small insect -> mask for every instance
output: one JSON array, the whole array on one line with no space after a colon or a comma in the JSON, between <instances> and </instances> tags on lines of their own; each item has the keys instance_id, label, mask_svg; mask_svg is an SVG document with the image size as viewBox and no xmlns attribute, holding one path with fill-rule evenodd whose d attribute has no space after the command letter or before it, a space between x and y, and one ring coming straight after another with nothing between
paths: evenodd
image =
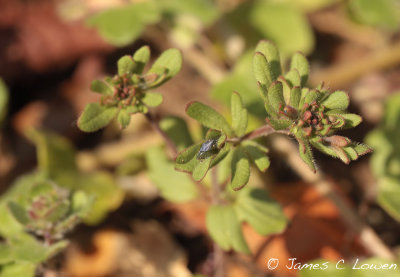
<instances>
[{"instance_id":1,"label":"small insect","mask_svg":"<svg viewBox=\"0 0 400 277\"><path fill-rule=\"evenodd\" d=\"M197 155L197 160L198 158L200 160L205 159L218 152L218 149L217 144L218 138L213 138L215 139L210 139L206 141L202 144L200 149Z\"/></svg>"}]
</instances>

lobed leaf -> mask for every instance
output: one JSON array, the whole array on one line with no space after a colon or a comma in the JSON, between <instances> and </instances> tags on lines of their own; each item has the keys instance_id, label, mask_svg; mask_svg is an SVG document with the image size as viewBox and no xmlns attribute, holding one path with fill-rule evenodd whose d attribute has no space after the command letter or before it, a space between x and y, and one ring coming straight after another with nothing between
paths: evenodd
<instances>
[{"instance_id":1,"label":"lobed leaf","mask_svg":"<svg viewBox=\"0 0 400 277\"><path fill-rule=\"evenodd\" d=\"M118 73L118 75L122 76L125 75L129 76L134 73L135 73L134 71L136 66L134 61L131 56L127 55L126 55L122 57L117 61Z\"/></svg>"},{"instance_id":2,"label":"lobed leaf","mask_svg":"<svg viewBox=\"0 0 400 277\"><path fill-rule=\"evenodd\" d=\"M176 116L168 116L159 121L159 126L168 136L174 143L179 151L193 144L192 138L185 120L180 117Z\"/></svg>"},{"instance_id":3,"label":"lobed leaf","mask_svg":"<svg viewBox=\"0 0 400 277\"><path fill-rule=\"evenodd\" d=\"M300 87L296 87L298 86L294 87L293 87L290 93L290 106L294 107L295 109L299 109L298 108L300 101L301 95L301 91Z\"/></svg>"},{"instance_id":4,"label":"lobed leaf","mask_svg":"<svg viewBox=\"0 0 400 277\"><path fill-rule=\"evenodd\" d=\"M269 65L271 72L272 81L276 80L276 78L282 74L280 55L277 47L270 41L265 40L261 40L257 45L255 51L258 52L262 53L265 57Z\"/></svg>"},{"instance_id":5,"label":"lobed leaf","mask_svg":"<svg viewBox=\"0 0 400 277\"><path fill-rule=\"evenodd\" d=\"M102 106L97 103L89 103L85 108L78 120L78 126L82 131L89 132L93 132L98 130L104 127L111 122L111 120L115 117L118 112L118 107L112 107Z\"/></svg>"},{"instance_id":6,"label":"lobed leaf","mask_svg":"<svg viewBox=\"0 0 400 277\"><path fill-rule=\"evenodd\" d=\"M274 76L271 74L273 74L269 64L265 56L260 52L256 52L253 59L253 69L254 75L257 81L261 86L263 89L262 91L264 95L262 96L266 97L267 95L266 88L268 88L274 80Z\"/></svg>"},{"instance_id":7,"label":"lobed leaf","mask_svg":"<svg viewBox=\"0 0 400 277\"><path fill-rule=\"evenodd\" d=\"M25 208L19 204L13 201L9 201L11 202L8 202L8 207L11 213L17 221L23 225L25 225L29 223L30 221L28 214Z\"/></svg>"},{"instance_id":8,"label":"lobed leaf","mask_svg":"<svg viewBox=\"0 0 400 277\"><path fill-rule=\"evenodd\" d=\"M205 176L207 172L210 167L211 163L213 159L213 156L210 156L206 158L201 160L196 160L198 161L195 165L192 173L193 179L196 181L201 181Z\"/></svg>"},{"instance_id":9,"label":"lobed leaf","mask_svg":"<svg viewBox=\"0 0 400 277\"><path fill-rule=\"evenodd\" d=\"M233 155L231 163L231 170L232 174L231 181L231 186L233 190L239 190L241 189L248 183L250 175L250 165L249 160L245 151L243 147L240 146L233 150Z\"/></svg>"},{"instance_id":10,"label":"lobed leaf","mask_svg":"<svg viewBox=\"0 0 400 277\"><path fill-rule=\"evenodd\" d=\"M165 152L159 147L154 147L146 151L146 162L149 169L149 177L159 189L162 196L168 200L175 202L184 202L189 201L197 197L198 191L195 185L190 178L186 175L181 173L174 170L173 164L168 161Z\"/></svg>"},{"instance_id":11,"label":"lobed leaf","mask_svg":"<svg viewBox=\"0 0 400 277\"><path fill-rule=\"evenodd\" d=\"M164 83L173 77L181 70L182 64L182 56L181 52L177 49L174 48L170 48L162 53L157 59L152 66L148 72L149 73L157 73L159 70L159 68L163 68L167 69L165 79L160 83L157 85Z\"/></svg>"},{"instance_id":12,"label":"lobed leaf","mask_svg":"<svg viewBox=\"0 0 400 277\"><path fill-rule=\"evenodd\" d=\"M283 95L283 87L281 82L277 81L274 81L268 89L268 98L269 102L276 113L278 113L280 108L281 107L285 105L285 101Z\"/></svg>"},{"instance_id":13,"label":"lobed leaf","mask_svg":"<svg viewBox=\"0 0 400 277\"><path fill-rule=\"evenodd\" d=\"M265 147L259 144L254 141L249 141L243 144L246 152L247 152L249 158L257 167L260 171L264 172L269 168L270 162L270 161L267 155L268 149Z\"/></svg>"},{"instance_id":14,"label":"lobed leaf","mask_svg":"<svg viewBox=\"0 0 400 277\"><path fill-rule=\"evenodd\" d=\"M245 133L247 128L248 116L247 111L243 104L242 100L240 96L237 92L233 92L231 98L231 108L232 122L232 126L237 136L241 136Z\"/></svg>"},{"instance_id":15,"label":"lobed leaf","mask_svg":"<svg viewBox=\"0 0 400 277\"><path fill-rule=\"evenodd\" d=\"M243 235L240 222L236 214L233 206L214 206L216 205L210 207L207 213L206 220L206 225L211 237L223 250L228 251L232 249L249 255L250 251L248 247Z\"/></svg>"},{"instance_id":16,"label":"lobed leaf","mask_svg":"<svg viewBox=\"0 0 400 277\"><path fill-rule=\"evenodd\" d=\"M296 52L292 57L291 62L290 69L296 69L298 72L300 76L301 80L301 87L305 86L307 82L309 74L310 69L309 68L309 64L306 57L301 53L300 52Z\"/></svg>"},{"instance_id":17,"label":"lobed leaf","mask_svg":"<svg viewBox=\"0 0 400 277\"><path fill-rule=\"evenodd\" d=\"M121 126L121 128L126 128L129 124L131 119L131 115L128 113L126 109L121 109L118 114L117 119Z\"/></svg>"},{"instance_id":18,"label":"lobed leaf","mask_svg":"<svg viewBox=\"0 0 400 277\"><path fill-rule=\"evenodd\" d=\"M322 105L329 109L346 110L349 104L349 97L347 93L343 91L336 91L327 95L327 97L322 101Z\"/></svg>"},{"instance_id":19,"label":"lobed leaf","mask_svg":"<svg viewBox=\"0 0 400 277\"><path fill-rule=\"evenodd\" d=\"M175 160L175 169L186 172L192 172L197 164L198 163L197 156L197 155L201 147L202 143L199 143L188 147L180 152L178 154Z\"/></svg>"},{"instance_id":20,"label":"lobed leaf","mask_svg":"<svg viewBox=\"0 0 400 277\"><path fill-rule=\"evenodd\" d=\"M309 143L306 138L304 138L302 134L296 133L298 134L295 134L297 140L299 144L299 152L300 156L302 159L309 167L314 173L316 172L316 168L313 157L311 147Z\"/></svg>"},{"instance_id":21,"label":"lobed leaf","mask_svg":"<svg viewBox=\"0 0 400 277\"><path fill-rule=\"evenodd\" d=\"M195 119L204 126L213 129L220 130L227 134L228 136L232 136L233 132L231 127L223 116L212 108L199 102L192 102L188 104L186 109L186 113L191 117Z\"/></svg>"},{"instance_id":22,"label":"lobed leaf","mask_svg":"<svg viewBox=\"0 0 400 277\"><path fill-rule=\"evenodd\" d=\"M113 94L113 91L111 87L106 83L102 81L98 80L93 80L91 84L91 90L98 93L105 95L109 95Z\"/></svg>"},{"instance_id":23,"label":"lobed leaf","mask_svg":"<svg viewBox=\"0 0 400 277\"><path fill-rule=\"evenodd\" d=\"M245 188L239 192L235 204L235 208L239 218L242 221L248 222L256 232L262 235L267 235L281 232L285 229L288 220L285 216L279 203L272 199L265 190L257 188Z\"/></svg>"},{"instance_id":24,"label":"lobed leaf","mask_svg":"<svg viewBox=\"0 0 400 277\"><path fill-rule=\"evenodd\" d=\"M149 107L156 107L160 105L163 101L163 95L159 93L145 93L145 94L141 99L142 102Z\"/></svg>"},{"instance_id":25,"label":"lobed leaf","mask_svg":"<svg viewBox=\"0 0 400 277\"><path fill-rule=\"evenodd\" d=\"M135 68L134 66L133 72L136 74L140 74L142 73L144 68L149 61L150 57L150 50L149 46L143 46L136 51L133 56L133 59L135 63Z\"/></svg>"},{"instance_id":26,"label":"lobed leaf","mask_svg":"<svg viewBox=\"0 0 400 277\"><path fill-rule=\"evenodd\" d=\"M297 68L294 68L285 74L285 78L291 87L301 87L302 85L301 77Z\"/></svg>"}]
</instances>

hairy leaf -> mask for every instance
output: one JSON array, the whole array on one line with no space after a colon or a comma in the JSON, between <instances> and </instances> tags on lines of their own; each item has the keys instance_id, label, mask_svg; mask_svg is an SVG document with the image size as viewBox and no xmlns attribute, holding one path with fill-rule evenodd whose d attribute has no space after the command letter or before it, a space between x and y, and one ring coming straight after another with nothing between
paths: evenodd
<instances>
[{"instance_id":1,"label":"hairy leaf","mask_svg":"<svg viewBox=\"0 0 400 277\"><path fill-rule=\"evenodd\" d=\"M287 220L278 202L269 197L269 196L265 190L257 188L252 188L248 187L239 192L235 203L235 207L240 220L247 222L261 235L268 235L274 233L279 233L283 231L287 224Z\"/></svg>"},{"instance_id":2,"label":"hairy leaf","mask_svg":"<svg viewBox=\"0 0 400 277\"><path fill-rule=\"evenodd\" d=\"M179 172L175 171L173 164L168 161L166 156L163 150L159 147L155 147L149 149L146 153L146 160L149 170L149 175L151 180L153 181L160 191L161 195L167 199L174 202L185 202L194 199L197 195L198 192L196 187L188 176Z\"/></svg>"},{"instance_id":3,"label":"hairy leaf","mask_svg":"<svg viewBox=\"0 0 400 277\"><path fill-rule=\"evenodd\" d=\"M245 151L244 148L239 146L235 149L234 150L233 157L231 163L232 178L231 179L231 186L233 190L239 190L242 188L248 183L250 175L250 167L249 160Z\"/></svg>"},{"instance_id":4,"label":"hairy leaf","mask_svg":"<svg viewBox=\"0 0 400 277\"><path fill-rule=\"evenodd\" d=\"M343 91L336 91L331 93L322 101L322 105L323 105L329 109L346 110L349 104L349 97L347 93Z\"/></svg>"},{"instance_id":5,"label":"hairy leaf","mask_svg":"<svg viewBox=\"0 0 400 277\"><path fill-rule=\"evenodd\" d=\"M244 108L243 103L239 94L235 92L232 94L231 101L231 106L232 122L232 126L237 136L242 136L245 132L247 128L248 117L247 116L247 111L245 107Z\"/></svg>"},{"instance_id":6,"label":"hairy leaf","mask_svg":"<svg viewBox=\"0 0 400 277\"><path fill-rule=\"evenodd\" d=\"M98 80L93 80L91 84L91 90L98 93L105 95L110 95L114 92L113 91L109 85L102 81Z\"/></svg>"},{"instance_id":7,"label":"hairy leaf","mask_svg":"<svg viewBox=\"0 0 400 277\"><path fill-rule=\"evenodd\" d=\"M104 127L111 122L111 120L115 117L118 112L118 107L110 107L102 106L97 103L89 103L85 108L78 120L78 126L82 131L89 132L93 132L98 130Z\"/></svg>"},{"instance_id":8,"label":"hairy leaf","mask_svg":"<svg viewBox=\"0 0 400 277\"><path fill-rule=\"evenodd\" d=\"M305 86L308 80L309 73L310 69L309 68L309 64L306 57L301 53L299 52L297 52L292 56L290 68L291 70L296 69L298 72L300 76L301 80L301 86Z\"/></svg>"},{"instance_id":9,"label":"hairy leaf","mask_svg":"<svg viewBox=\"0 0 400 277\"><path fill-rule=\"evenodd\" d=\"M233 206L211 206L207 213L206 220L206 225L211 237L223 250L228 251L232 249L242 253L249 254L250 250L247 245L246 241L244 239L239 219L238 219Z\"/></svg>"},{"instance_id":10,"label":"hairy leaf","mask_svg":"<svg viewBox=\"0 0 400 277\"><path fill-rule=\"evenodd\" d=\"M269 158L266 154L268 151L268 149L254 141L249 141L243 144L247 153L250 159L257 167L260 171L264 172L269 168L270 162Z\"/></svg>"},{"instance_id":11,"label":"hairy leaf","mask_svg":"<svg viewBox=\"0 0 400 277\"><path fill-rule=\"evenodd\" d=\"M214 129L223 131L225 133L229 136L231 136L233 132L230 126L227 122L225 118L219 113L212 108L199 102L192 102L188 104L186 109L186 113L191 117L195 119L200 123L206 127Z\"/></svg>"},{"instance_id":12,"label":"hairy leaf","mask_svg":"<svg viewBox=\"0 0 400 277\"><path fill-rule=\"evenodd\" d=\"M149 73L156 73L158 72L158 68L166 68L167 70L165 79L157 85L162 85L160 84L164 83L173 77L181 70L182 64L182 56L181 52L177 49L173 48L170 48L162 53L157 59L152 66L148 72Z\"/></svg>"},{"instance_id":13,"label":"hairy leaf","mask_svg":"<svg viewBox=\"0 0 400 277\"><path fill-rule=\"evenodd\" d=\"M145 66L148 62L150 58L150 48L147 46L143 46L136 51L133 56L133 59L135 63L135 68L134 66L133 72L137 74L141 74L142 73Z\"/></svg>"}]
</instances>

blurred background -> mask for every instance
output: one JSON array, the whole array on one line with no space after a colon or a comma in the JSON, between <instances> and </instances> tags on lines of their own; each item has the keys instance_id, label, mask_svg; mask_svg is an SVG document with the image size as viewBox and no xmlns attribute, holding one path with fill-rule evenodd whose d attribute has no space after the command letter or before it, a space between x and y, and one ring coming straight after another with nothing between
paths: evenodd
<instances>
[{"instance_id":1,"label":"blurred background","mask_svg":"<svg viewBox=\"0 0 400 277\"><path fill-rule=\"evenodd\" d=\"M0 90L0 191L4 193L20 177L39 168L65 170L64 161L73 158L79 171L93 174L85 181L97 195L96 211L91 218L68 234L71 243L42 273L46 276L168 276L181 277L213 272L213 244L207 234L204 217L209 204L201 199L177 203L160 197L158 185L151 181L145 159L146 149L163 143L142 115L134 115L129 126L123 133L115 123L96 133L84 134L76 126L76 120L87 103L98 101L99 97L90 91L90 82L116 73L116 60L123 55L132 54L143 45L150 45L153 59L167 48L174 47L181 49L184 59L182 71L159 91L164 95L164 103L153 112L158 117L173 115L185 117L185 106L190 101L199 100L227 112L231 91L239 91L251 115L250 126L255 126L265 118L265 112L252 73L252 56L256 43L261 39L272 40L278 47L285 66L294 52L301 51L309 58L311 69L309 87L315 87L322 81L333 90L342 89L348 91L351 99L350 111L363 116L363 123L356 128L341 133L355 140L367 143L374 148L374 152L348 165L314 151L320 174L315 176L303 174L290 159L292 151L284 142L270 145L271 168L264 174L253 174L250 182L268 188L270 193L281 205L290 222L283 234L260 236L245 224L243 231L253 256L228 254L225 261L226 276L308 276L309 272L290 270L282 266L268 272L267 261L272 257L284 261L293 257L302 263L320 259L351 262L355 258L375 257L397 259L400 245L400 64L400 1L390 0L90 0L0 0ZM390 272L388 276L399 276L398 272ZM175 180L166 180L172 187Z\"/></svg>"}]
</instances>

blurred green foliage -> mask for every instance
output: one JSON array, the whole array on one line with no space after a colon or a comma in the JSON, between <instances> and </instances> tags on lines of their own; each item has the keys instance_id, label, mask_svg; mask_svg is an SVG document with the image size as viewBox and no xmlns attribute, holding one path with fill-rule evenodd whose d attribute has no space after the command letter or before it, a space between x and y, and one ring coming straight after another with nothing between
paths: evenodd
<instances>
[{"instance_id":1,"label":"blurred green foliage","mask_svg":"<svg viewBox=\"0 0 400 277\"><path fill-rule=\"evenodd\" d=\"M375 149L371 157L371 167L378 181L378 203L390 214L395 218L400 221L400 202L398 198L400 194L400 117L400 93L396 93L386 100L384 120L381 125L367 136L366 141Z\"/></svg>"}]
</instances>

